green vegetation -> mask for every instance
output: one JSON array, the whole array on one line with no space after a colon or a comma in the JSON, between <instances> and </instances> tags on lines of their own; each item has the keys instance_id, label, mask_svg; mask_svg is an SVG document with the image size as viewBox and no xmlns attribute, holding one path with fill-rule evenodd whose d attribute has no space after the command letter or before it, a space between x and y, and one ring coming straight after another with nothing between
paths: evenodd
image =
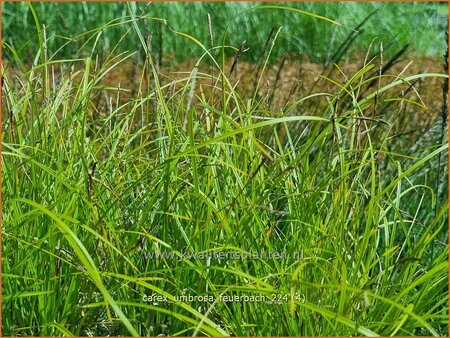
<instances>
[{"instance_id":1,"label":"green vegetation","mask_svg":"<svg viewBox=\"0 0 450 338\"><path fill-rule=\"evenodd\" d=\"M109 4L120 12L113 12L121 38L98 33L103 30L89 31L82 40L67 40L66 51L81 50L73 57L53 53L64 43L57 25L42 28L42 11L51 6L80 6L81 10L61 13L70 27L94 24L79 19L80 13L93 13L100 4L36 4L36 13L31 5L5 3L4 30L17 25L30 41L25 47L5 36L3 47L8 62L3 65L2 202L2 335L181 335L293 336L344 335L448 335L448 258L447 143L444 138L410 140L397 132L401 112L420 116L425 110L415 81L447 80L447 75L433 72L408 76L383 74L371 59L361 60L363 66L354 74L340 74L341 81L321 74L332 90L290 99L278 108L264 90L263 73L279 39L268 45L248 90L238 91L235 77L229 75L227 55L237 55L239 47L223 45L217 36L211 50L210 39L175 31L163 41L183 41L185 56L195 57L198 64L180 79L168 80L159 72L145 28L161 19L136 16L142 5ZM332 31L340 27L333 20L342 21L334 4L319 4L317 10L329 8L332 14L322 18L287 7L256 9L255 13L274 13ZM123 63L141 53L144 70L135 91L105 85L102 80ZM223 296L265 296L267 301L224 301ZM256 259L242 256L269 253L277 257ZM375 4L339 4L362 10ZM172 16L180 12L185 4L173 4ZM265 44L265 33L248 43ZM436 120L440 135L444 135L445 123ZM180 295L213 298L184 300ZM213 10L214 4L191 4ZM9 20L22 14L23 21ZM148 301L153 295L166 298ZM237 4L216 4L221 8ZM12 14L13 6L23 9Z\"/></svg>"},{"instance_id":2,"label":"green vegetation","mask_svg":"<svg viewBox=\"0 0 450 338\"><path fill-rule=\"evenodd\" d=\"M336 57L347 55L336 55L342 46L351 41L350 50L356 51L367 50L374 38L383 43L386 55L393 55L400 49L409 44L414 51L424 54L443 53L446 46L444 33L447 25L447 3L356 3L352 2L338 3L288 3L289 7L297 8L335 19L346 27L334 26L308 16L302 16L297 13L277 10L249 10L256 7L259 3L248 2L210 3L206 2L190 3L142 3L132 4L132 13L137 16L142 14L165 19L165 23L160 21L147 21L142 28L145 35L153 34L152 45L154 50L165 55L170 54L176 62L199 54L201 50L187 40L175 39L170 29L182 31L197 38L207 46L209 42L207 13L211 14L211 21L215 35L215 44L220 44L222 35L227 26L230 44L237 45L245 40L250 50L242 57L255 62L263 43L273 29L283 28L277 44L284 47L275 49L273 56L278 57L284 53L307 55L314 61L334 62ZM117 24L122 17L130 15L126 3L57 3L35 3L35 10L43 25L47 26L49 48L55 51L65 42L78 36L75 41L62 50L62 57L72 58L91 34L77 36L92 30L99 30L103 32L98 42L102 50L108 50L117 44L129 26ZM4 3L3 31L21 32L10 36L5 40L18 50L25 45L27 50L37 50L37 41L33 16L26 3ZM134 31L120 44L119 51L135 51L139 49L143 52L138 38ZM265 5L288 5L281 3L261 3ZM90 49L82 48L82 53ZM165 57L164 62L172 62ZM92 38L90 46L95 42ZM351 31L356 28L358 33ZM102 22L105 26L99 27ZM246 10L250 11L242 14Z\"/></svg>"}]
</instances>

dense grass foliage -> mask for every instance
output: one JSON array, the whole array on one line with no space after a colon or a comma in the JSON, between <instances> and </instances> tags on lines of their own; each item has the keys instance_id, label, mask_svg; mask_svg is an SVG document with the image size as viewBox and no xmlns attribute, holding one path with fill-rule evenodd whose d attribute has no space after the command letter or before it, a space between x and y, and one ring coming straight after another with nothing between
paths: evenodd
<instances>
[{"instance_id":1,"label":"dense grass foliage","mask_svg":"<svg viewBox=\"0 0 450 338\"><path fill-rule=\"evenodd\" d=\"M316 13L339 21L344 26L334 26L307 16L300 16L296 13L277 10L253 10L259 3L248 2L210 3L206 2L192 3L137 3L132 5L133 14L162 18L167 21L147 21L143 28L144 34L153 36L152 42L153 50L165 55L164 61L168 64L167 54L171 55L174 61L183 60L201 52L196 46L186 40L174 38L171 29L181 31L196 37L207 46L210 40L207 15L210 14L214 37L214 44L220 44L223 34L228 26L228 35L227 44L239 45L244 40L250 49L243 57L248 60L255 61L260 52L262 43L267 39L273 29L284 28L279 38L279 46L285 46L274 51L273 56L278 57L283 53L307 55L315 61L332 63L345 56L348 51L366 50L374 39L384 44L384 51L387 56L394 54L408 44L413 51L420 53L443 53L445 46L444 30L447 24L447 3L351 3L289 3L290 7L296 8ZM35 3L35 8L42 24L48 28L48 46L54 50L68 40L76 39L76 43L72 43L62 50L61 57L72 58L91 35L83 33L98 29L104 33L99 38L99 43L105 51L116 45L128 27L123 25L117 26L118 18L129 15L127 4L118 2L81 4L71 3L43 3ZM33 15L25 2L3 4L3 34L5 41L13 45L17 51L26 44L24 51L31 50L30 46L37 47ZM120 45L120 51L134 51L141 47L135 31L131 33ZM272 3L279 6L284 3ZM99 23L105 24L99 29Z\"/></svg>"},{"instance_id":2,"label":"dense grass foliage","mask_svg":"<svg viewBox=\"0 0 450 338\"><path fill-rule=\"evenodd\" d=\"M135 92L103 85L101 80L134 53L117 53L121 46L109 45L94 30L90 35L93 46L83 46L86 57L62 59L53 54L59 40L48 41L59 32L50 26L42 30L39 14L34 17L39 47L18 51L7 40L3 47L15 60L3 66L2 201L2 331L4 335L236 335L241 336L264 335L447 335L448 326L448 209L446 181L448 143L444 139L419 142L405 150L393 127L403 106L418 114L425 110L415 87L416 80L447 79L447 74L388 75L376 70L374 60L362 60L363 67L353 74L343 74L343 82L322 76L334 89L291 99L281 109L272 107L269 96L260 93L271 49L267 51L254 81L258 85L252 94L239 92L226 64L226 53L216 58L202 42L190 35L177 34L196 47L198 64L181 79L169 81L160 73L145 32L145 20L134 16L131 4L123 13L121 28L132 31L144 54L144 71ZM334 29L337 24L297 11L298 20L322 21ZM64 13L71 26L83 21L69 16L83 11ZM224 301L224 296L248 296L240 301ZM178 298L183 296L211 297L204 301ZM208 74L199 70L203 63L213 66ZM295 13L286 8L267 13ZM19 55L33 55L30 65ZM239 47L219 46L225 48L235 54ZM97 57L98 50L106 50L103 58ZM173 4L175 13L185 5ZM148 297L158 295L162 299L149 301ZM265 296L265 302L251 298Z\"/></svg>"}]
</instances>

